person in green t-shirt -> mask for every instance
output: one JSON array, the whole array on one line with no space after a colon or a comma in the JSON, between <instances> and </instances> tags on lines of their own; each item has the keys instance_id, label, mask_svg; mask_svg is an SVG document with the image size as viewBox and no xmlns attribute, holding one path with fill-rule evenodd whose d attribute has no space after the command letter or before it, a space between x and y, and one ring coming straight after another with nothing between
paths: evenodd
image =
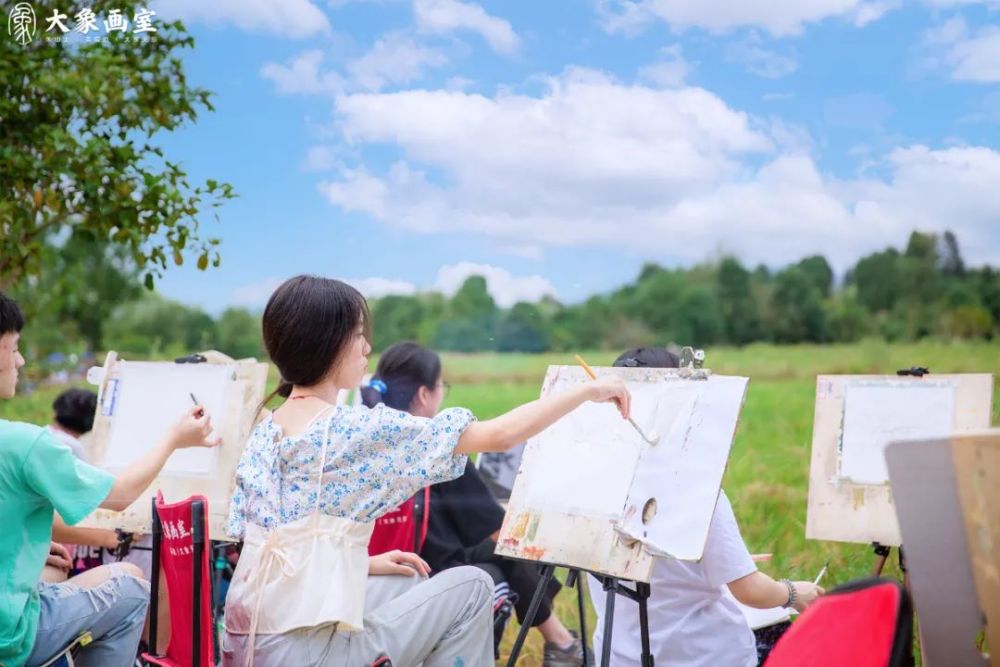
<instances>
[{"instance_id":1,"label":"person in green t-shirt","mask_svg":"<svg viewBox=\"0 0 1000 667\"><path fill-rule=\"evenodd\" d=\"M125 563L100 566L59 584L39 583L39 576L47 561L58 563L65 558L65 550L51 540L54 511L69 525L76 524L99 507L119 511L131 505L153 481L173 451L180 448L218 445L220 440L210 437L212 421L201 406L195 406L182 416L155 447L116 476L80 461L67 446L58 442L45 428L0 419L0 556L0 667L40 666L69 645L83 632L90 632L94 641L79 652L76 664L82 667L126 667L134 663L149 601L149 587L138 567ZM15 302L0 292L0 401L14 398L19 370L25 362L17 347L25 318Z\"/></svg>"}]
</instances>

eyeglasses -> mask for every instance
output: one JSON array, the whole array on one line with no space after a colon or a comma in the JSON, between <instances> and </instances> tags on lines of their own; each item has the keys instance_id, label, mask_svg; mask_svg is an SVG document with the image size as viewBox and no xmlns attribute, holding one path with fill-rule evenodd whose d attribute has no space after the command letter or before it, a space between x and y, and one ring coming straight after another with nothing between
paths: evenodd
<instances>
[{"instance_id":1,"label":"eyeglasses","mask_svg":"<svg viewBox=\"0 0 1000 667\"><path fill-rule=\"evenodd\" d=\"M442 393L443 397L447 397L451 389L451 384L445 381L442 381L437 384L442 387Z\"/></svg>"}]
</instances>

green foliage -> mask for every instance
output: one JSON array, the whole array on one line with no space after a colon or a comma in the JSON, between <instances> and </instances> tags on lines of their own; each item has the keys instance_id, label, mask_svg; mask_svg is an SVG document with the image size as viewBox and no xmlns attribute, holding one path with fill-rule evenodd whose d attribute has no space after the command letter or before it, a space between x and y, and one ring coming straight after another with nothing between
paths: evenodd
<instances>
[{"instance_id":1,"label":"green foliage","mask_svg":"<svg viewBox=\"0 0 1000 667\"><path fill-rule=\"evenodd\" d=\"M177 356L200 350L209 349L216 343L216 325L212 318L202 311L154 294L148 294L143 298L120 307L114 313L106 327L106 341L110 348L123 352L158 355Z\"/></svg>"},{"instance_id":2,"label":"green foliage","mask_svg":"<svg viewBox=\"0 0 1000 667\"><path fill-rule=\"evenodd\" d=\"M974 305L962 305L946 313L944 319L944 334L952 338L969 339L983 338L987 336L993 327L993 321L989 312L980 306Z\"/></svg>"},{"instance_id":3,"label":"green foliage","mask_svg":"<svg viewBox=\"0 0 1000 667\"><path fill-rule=\"evenodd\" d=\"M261 318L242 308L231 307L222 312L215 324L215 343L208 343L211 347L227 354L235 359L252 358L262 359L265 354L263 349L261 327Z\"/></svg>"},{"instance_id":4,"label":"green foliage","mask_svg":"<svg viewBox=\"0 0 1000 667\"><path fill-rule=\"evenodd\" d=\"M549 296L538 303L519 302L509 309L498 308L481 276L471 276L451 298L435 292L387 296L372 302L374 347L377 352L400 340L414 340L446 352L566 352L582 350L617 350L646 345L744 346L766 341L785 343L852 342L875 336L899 343L933 336L951 339L992 339L1000 325L1000 272L990 267L965 268L954 236L949 242L933 235L913 234L904 253L890 248L862 258L849 270L842 285L834 285L832 268L822 256L811 256L773 273L760 266L751 272L732 256L686 269L668 269L651 263L644 266L635 282L575 304L562 304ZM115 349L137 356L172 356L214 347L235 357L262 357L259 315L231 307L215 319L200 310L147 293L139 285L139 273L127 251L76 229L64 243L46 248L47 260L56 270L22 281L14 294L28 311L30 324L24 343L35 360L54 350L66 353Z\"/></svg>"},{"instance_id":5,"label":"green foliage","mask_svg":"<svg viewBox=\"0 0 1000 667\"><path fill-rule=\"evenodd\" d=\"M30 323L28 346L47 351L66 351L66 341L79 341L79 349L99 350L102 346L104 325L115 308L138 297L142 291L138 282L136 269L124 250L96 238L84 229L76 228L62 245L49 244L42 249L46 272L24 278L11 289L11 296L20 303Z\"/></svg>"},{"instance_id":6,"label":"green foliage","mask_svg":"<svg viewBox=\"0 0 1000 667\"><path fill-rule=\"evenodd\" d=\"M372 307L372 319L376 325L373 329L373 344L375 349L382 350L397 342L409 340L417 340L420 336L420 328L425 316L424 307L420 300L412 297L390 295L378 300Z\"/></svg>"},{"instance_id":7,"label":"green foliage","mask_svg":"<svg viewBox=\"0 0 1000 667\"><path fill-rule=\"evenodd\" d=\"M739 345L758 340L762 337L762 326L758 304L753 293L750 274L734 257L726 257L719 264L717 275L717 291L721 316L723 321L725 339L730 342Z\"/></svg>"},{"instance_id":8,"label":"green foliage","mask_svg":"<svg viewBox=\"0 0 1000 667\"><path fill-rule=\"evenodd\" d=\"M230 185L210 179L193 187L185 171L156 145L155 136L196 120L199 110L212 109L209 91L188 85L178 52L194 44L181 23L156 22L157 32L134 40L117 32L98 42L67 43L39 38L25 46L12 39L0 40L0 232L0 289L42 272L47 263L51 246L71 230L84 232L124 250L150 286L170 264L180 264L191 254L200 270L219 263L218 240L203 235L200 224L202 214L234 196ZM100 16L112 8L132 17L142 3L117 0L95 0L89 7ZM52 0L38 0L32 3L39 17L66 6Z\"/></svg>"},{"instance_id":9,"label":"green foliage","mask_svg":"<svg viewBox=\"0 0 1000 667\"><path fill-rule=\"evenodd\" d=\"M467 279L449 302L447 319L441 321L437 329L435 340L436 346L443 350L466 352L497 349L496 334L499 312L493 299L488 292L486 281L482 276L472 276ZM378 326L377 318L374 325Z\"/></svg>"},{"instance_id":10,"label":"green foliage","mask_svg":"<svg viewBox=\"0 0 1000 667\"><path fill-rule=\"evenodd\" d=\"M549 340L541 310L537 305L520 301L512 307L510 311L503 316L498 327L497 342L497 349L502 352L543 352L549 349Z\"/></svg>"},{"instance_id":11,"label":"green foliage","mask_svg":"<svg viewBox=\"0 0 1000 667\"><path fill-rule=\"evenodd\" d=\"M822 294L813 276L800 265L787 268L775 277L775 284L770 303L769 322L773 338L777 342L787 343L794 342L825 342L828 338L826 312L823 305Z\"/></svg>"}]
</instances>

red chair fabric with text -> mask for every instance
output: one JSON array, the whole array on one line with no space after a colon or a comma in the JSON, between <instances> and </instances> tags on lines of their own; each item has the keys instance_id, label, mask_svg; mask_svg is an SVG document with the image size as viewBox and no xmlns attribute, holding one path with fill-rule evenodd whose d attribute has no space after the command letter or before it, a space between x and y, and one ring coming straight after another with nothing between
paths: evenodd
<instances>
[{"instance_id":1,"label":"red chair fabric with text","mask_svg":"<svg viewBox=\"0 0 1000 667\"><path fill-rule=\"evenodd\" d=\"M159 492L153 502L153 569L150 614L150 647L156 647L156 622L159 573L162 568L166 583L170 608L171 631L170 640L165 655L143 654L142 658L150 663L167 667L213 667L215 663L213 640L211 591L209 560L209 539L207 523L207 498L197 495L177 503L167 504Z\"/></svg>"}]
</instances>

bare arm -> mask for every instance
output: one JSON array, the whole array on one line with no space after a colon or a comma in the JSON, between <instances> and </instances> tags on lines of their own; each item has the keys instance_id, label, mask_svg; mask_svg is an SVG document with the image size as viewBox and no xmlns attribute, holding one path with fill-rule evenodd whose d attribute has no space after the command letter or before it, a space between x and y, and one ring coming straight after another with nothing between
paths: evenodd
<instances>
[{"instance_id":1,"label":"bare arm","mask_svg":"<svg viewBox=\"0 0 1000 667\"><path fill-rule=\"evenodd\" d=\"M777 581L762 572L758 571L728 583L729 590L738 601L748 606L763 609L783 606L789 601L789 591L785 584ZM794 606L798 611L802 611L825 591L822 588L806 581L792 582L797 592L797 600Z\"/></svg>"},{"instance_id":2,"label":"bare arm","mask_svg":"<svg viewBox=\"0 0 1000 667\"><path fill-rule=\"evenodd\" d=\"M172 427L167 436L141 458L130 465L118 475L108 495L99 507L120 512L132 504L138 497L155 479L171 454L177 449L198 446L212 447L219 444L219 438L208 439L211 429L211 420L200 405L188 410L176 424Z\"/></svg>"},{"instance_id":3,"label":"bare arm","mask_svg":"<svg viewBox=\"0 0 1000 667\"><path fill-rule=\"evenodd\" d=\"M52 540L61 543L103 547L113 549L117 547L117 535L113 530L92 528L72 527L67 525L56 512L52 529Z\"/></svg>"},{"instance_id":4,"label":"bare arm","mask_svg":"<svg viewBox=\"0 0 1000 667\"><path fill-rule=\"evenodd\" d=\"M588 400L598 402L616 402L623 418L628 418L630 406L630 395L623 382L616 378L607 378L576 386L569 390L524 404L498 417L469 425L459 440L455 450L459 455L475 452L505 451L541 432Z\"/></svg>"}]
</instances>

